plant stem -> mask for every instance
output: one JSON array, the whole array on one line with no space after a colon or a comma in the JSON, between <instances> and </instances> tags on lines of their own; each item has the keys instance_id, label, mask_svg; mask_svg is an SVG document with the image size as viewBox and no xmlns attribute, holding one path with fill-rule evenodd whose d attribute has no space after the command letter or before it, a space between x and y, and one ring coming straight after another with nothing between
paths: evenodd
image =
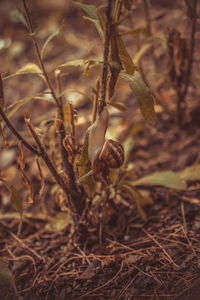
<instances>
[{"instance_id":1,"label":"plant stem","mask_svg":"<svg viewBox=\"0 0 200 300\"><path fill-rule=\"evenodd\" d=\"M58 182L65 192L71 204L70 206L75 208L76 213L81 214L84 208L85 199L85 195L84 195L78 191L78 187L76 183L74 170L72 165L69 160L69 156L63 145L63 141L65 137L64 118L62 103L61 98L57 97L52 86L44 65L38 45L35 36L31 19L27 5L26 0L22 0L26 16L28 27L29 32L34 44L35 50L44 76L48 87L55 102L57 106L58 114L60 119L59 126L59 132L61 148L61 153L66 171L67 179L66 183L61 177L57 178ZM45 150L41 155L47 164L48 166L49 160L48 155ZM57 171L52 168L53 164L50 164L50 170L54 175L55 178ZM40 147L38 143L39 149Z\"/></svg>"},{"instance_id":2,"label":"plant stem","mask_svg":"<svg viewBox=\"0 0 200 300\"><path fill-rule=\"evenodd\" d=\"M106 14L106 29L104 47L103 68L102 72L101 83L101 97L99 100L99 113L101 113L106 105L106 93L108 74L108 60L109 50L110 32L110 26L112 21L111 19L112 1L113 0L108 0Z\"/></svg>"},{"instance_id":3,"label":"plant stem","mask_svg":"<svg viewBox=\"0 0 200 300\"><path fill-rule=\"evenodd\" d=\"M93 106L92 115L92 119L91 124L93 124L95 122L97 114L98 106L99 89L100 88L99 79L97 79L95 89L95 91L93 99Z\"/></svg>"},{"instance_id":4,"label":"plant stem","mask_svg":"<svg viewBox=\"0 0 200 300\"><path fill-rule=\"evenodd\" d=\"M189 55L188 60L187 69L185 73L185 79L184 83L185 83L184 87L183 92L179 94L178 101L177 109L178 117L178 122L179 126L181 126L182 118L185 108L185 104L183 108L181 104L185 102L185 98L187 95L188 90L191 79L191 75L192 71L193 61L195 46L195 35L196 29L197 9L197 0L193 0L192 3L190 3L186 1L186 3L189 7L187 8L190 9L192 25L191 26L191 33L190 42Z\"/></svg>"},{"instance_id":5,"label":"plant stem","mask_svg":"<svg viewBox=\"0 0 200 300\"><path fill-rule=\"evenodd\" d=\"M1 106L0 107L0 114L2 118L10 130L21 143L34 154L40 156L40 152L35 148L30 145L17 131L13 125L11 124L3 110Z\"/></svg>"},{"instance_id":6,"label":"plant stem","mask_svg":"<svg viewBox=\"0 0 200 300\"><path fill-rule=\"evenodd\" d=\"M71 201L71 199L70 195L74 196L78 196L77 195L76 191L70 189L66 183L63 179L58 173L56 169L52 163L48 155L40 141L39 138L36 133L34 128L29 119L25 119L25 121L36 143L37 144L40 151L40 156L42 157L56 181L61 187L64 191L68 197L70 208L72 212L76 214L77 212L76 206L75 208L74 205L73 201Z\"/></svg>"},{"instance_id":7,"label":"plant stem","mask_svg":"<svg viewBox=\"0 0 200 300\"><path fill-rule=\"evenodd\" d=\"M59 106L59 102L57 97L51 84L47 73L41 56L39 48L37 42L35 38L35 32L34 32L32 23L30 15L26 2L26 0L22 0L23 2L24 8L25 10L28 27L29 32L34 44L35 49L40 65L48 87L51 93L53 98L54 98L56 104Z\"/></svg>"}]
</instances>

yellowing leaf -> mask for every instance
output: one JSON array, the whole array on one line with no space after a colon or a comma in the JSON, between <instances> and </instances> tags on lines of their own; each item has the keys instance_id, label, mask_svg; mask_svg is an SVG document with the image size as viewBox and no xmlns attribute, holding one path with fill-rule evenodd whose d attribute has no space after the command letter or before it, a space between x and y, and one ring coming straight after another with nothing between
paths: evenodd
<instances>
[{"instance_id":1,"label":"yellowing leaf","mask_svg":"<svg viewBox=\"0 0 200 300\"><path fill-rule=\"evenodd\" d=\"M84 11L88 14L89 18L87 17L83 17L86 18L94 23L98 32L99 33L101 38L104 39L104 34L101 23L101 19L98 13L97 9L94 5L90 5L84 4L80 2L74 2L74 4L81 8Z\"/></svg>"},{"instance_id":2,"label":"yellowing leaf","mask_svg":"<svg viewBox=\"0 0 200 300\"><path fill-rule=\"evenodd\" d=\"M125 165L126 163L127 162L131 151L134 145L134 140L132 136L128 136L128 139L127 137L123 144L125 156Z\"/></svg>"},{"instance_id":3,"label":"yellowing leaf","mask_svg":"<svg viewBox=\"0 0 200 300\"><path fill-rule=\"evenodd\" d=\"M54 217L50 217L50 222L45 226L46 230L53 231L60 231L64 229L68 226L74 223L73 222L70 212L58 212Z\"/></svg>"},{"instance_id":4,"label":"yellowing leaf","mask_svg":"<svg viewBox=\"0 0 200 300\"><path fill-rule=\"evenodd\" d=\"M147 219L146 214L143 209L142 206L142 202L144 201L143 198L144 198L142 194L136 189L130 185L128 184L123 184L122 187L128 195L131 200L133 200L136 205L139 214L145 222Z\"/></svg>"},{"instance_id":5,"label":"yellowing leaf","mask_svg":"<svg viewBox=\"0 0 200 300\"><path fill-rule=\"evenodd\" d=\"M154 101L151 92L147 86L134 74L133 76L126 73L122 73L121 72L120 77L129 83L131 90L132 88L133 93L137 100L140 107L140 109L146 121L151 124L154 124L156 120L156 116L154 108Z\"/></svg>"},{"instance_id":6,"label":"yellowing leaf","mask_svg":"<svg viewBox=\"0 0 200 300\"><path fill-rule=\"evenodd\" d=\"M134 64L137 65L142 57L145 53L145 52L153 45L149 43L147 44L146 44L138 51L133 60Z\"/></svg>"},{"instance_id":7,"label":"yellowing leaf","mask_svg":"<svg viewBox=\"0 0 200 300\"><path fill-rule=\"evenodd\" d=\"M96 183L92 175L86 176L84 177L84 174L85 175L91 171L91 164L88 155L88 143L90 131L90 129L88 129L86 133L82 152L77 165L78 165L78 168L79 176L84 178L81 178L80 179L83 184L85 190L89 196L93 196L96 185Z\"/></svg>"},{"instance_id":8,"label":"yellowing leaf","mask_svg":"<svg viewBox=\"0 0 200 300\"><path fill-rule=\"evenodd\" d=\"M127 111L127 106L125 104L118 102L113 102L107 101L107 105L108 103L111 107L112 106L117 109L123 112L126 111Z\"/></svg>"},{"instance_id":9,"label":"yellowing leaf","mask_svg":"<svg viewBox=\"0 0 200 300\"><path fill-rule=\"evenodd\" d=\"M124 68L128 74L133 75L133 74L135 70L135 66L127 50L121 37L119 36L117 37L117 41L119 52L119 56Z\"/></svg>"},{"instance_id":10,"label":"yellowing leaf","mask_svg":"<svg viewBox=\"0 0 200 300\"><path fill-rule=\"evenodd\" d=\"M193 181L200 180L200 164L195 164L192 166L190 166L181 171L177 173L180 177L182 179L188 181Z\"/></svg>"},{"instance_id":11,"label":"yellowing leaf","mask_svg":"<svg viewBox=\"0 0 200 300\"><path fill-rule=\"evenodd\" d=\"M62 64L56 67L56 69L57 69L70 66L81 66L85 63L85 59L75 59L77 60L72 60Z\"/></svg>"},{"instance_id":12,"label":"yellowing leaf","mask_svg":"<svg viewBox=\"0 0 200 300\"><path fill-rule=\"evenodd\" d=\"M164 171L162 172L156 172L149 175L143 177L131 183L131 184L135 186L142 185L152 185L156 186L157 185L166 187L174 189L186 189L187 186L186 185L184 181L175 173L171 171Z\"/></svg>"},{"instance_id":13,"label":"yellowing leaf","mask_svg":"<svg viewBox=\"0 0 200 300\"><path fill-rule=\"evenodd\" d=\"M14 74L8 76L3 79L7 79L15 77L21 75L30 74L34 74L39 75L44 81L45 79L45 78L41 70L38 65L37 65L33 63L27 63L25 66L20 69Z\"/></svg>"}]
</instances>

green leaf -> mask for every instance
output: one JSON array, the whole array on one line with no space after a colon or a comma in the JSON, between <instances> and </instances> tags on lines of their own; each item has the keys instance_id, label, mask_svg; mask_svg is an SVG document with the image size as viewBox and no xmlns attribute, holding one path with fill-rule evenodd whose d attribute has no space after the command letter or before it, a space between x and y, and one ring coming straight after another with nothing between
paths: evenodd
<instances>
[{"instance_id":1,"label":"green leaf","mask_svg":"<svg viewBox=\"0 0 200 300\"><path fill-rule=\"evenodd\" d=\"M127 109L127 106L122 103L118 102L113 102L107 101L107 105L108 103L111 107L112 106L117 109L123 112L126 111L127 111L128 107Z\"/></svg>"},{"instance_id":2,"label":"green leaf","mask_svg":"<svg viewBox=\"0 0 200 300\"><path fill-rule=\"evenodd\" d=\"M28 28L28 26L25 18L21 11L19 9L15 9L11 11L11 16L15 19L23 24Z\"/></svg>"},{"instance_id":3,"label":"green leaf","mask_svg":"<svg viewBox=\"0 0 200 300\"><path fill-rule=\"evenodd\" d=\"M97 8L93 5L87 5L79 2L75 2L73 3L82 9L82 10L88 14L89 18L88 17L84 17L84 18L89 20L93 22L94 23L99 34L103 41L104 37L104 34L101 23L101 19L97 11Z\"/></svg>"},{"instance_id":4,"label":"green leaf","mask_svg":"<svg viewBox=\"0 0 200 300\"><path fill-rule=\"evenodd\" d=\"M55 37L59 34L63 26L60 27L60 28L51 34L50 35L45 42L41 50L41 56L43 59L44 52L49 42Z\"/></svg>"},{"instance_id":5,"label":"green leaf","mask_svg":"<svg viewBox=\"0 0 200 300\"><path fill-rule=\"evenodd\" d=\"M174 189L186 189L187 186L186 185L184 181L175 173L171 171L165 171L161 172L156 172L149 175L143 177L131 183L135 186L142 185L150 185L157 186L155 185L162 186Z\"/></svg>"},{"instance_id":6,"label":"green leaf","mask_svg":"<svg viewBox=\"0 0 200 300\"><path fill-rule=\"evenodd\" d=\"M177 173L180 177L182 179L186 181L193 181L200 180L200 164L195 164L195 165L188 167L181 171Z\"/></svg>"},{"instance_id":7,"label":"green leaf","mask_svg":"<svg viewBox=\"0 0 200 300\"><path fill-rule=\"evenodd\" d=\"M0 286L12 286L14 290L16 298L19 300L20 298L18 293L17 290L13 277L13 276L9 268L8 267L7 263L3 262L5 261L0 260Z\"/></svg>"},{"instance_id":8,"label":"green leaf","mask_svg":"<svg viewBox=\"0 0 200 300\"><path fill-rule=\"evenodd\" d=\"M120 77L129 83L130 88L132 89L133 93L137 100L140 107L140 109L146 121L151 124L154 124L156 120L156 116L154 108L154 101L151 92L147 86L134 74L135 75L130 75L126 73L122 73L121 72Z\"/></svg>"}]
</instances>

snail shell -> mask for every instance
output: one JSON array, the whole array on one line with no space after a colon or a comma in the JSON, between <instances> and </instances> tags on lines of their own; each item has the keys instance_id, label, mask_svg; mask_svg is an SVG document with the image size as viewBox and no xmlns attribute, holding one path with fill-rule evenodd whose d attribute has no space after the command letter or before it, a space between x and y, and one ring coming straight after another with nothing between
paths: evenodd
<instances>
[{"instance_id":1,"label":"snail shell","mask_svg":"<svg viewBox=\"0 0 200 300\"><path fill-rule=\"evenodd\" d=\"M102 162L110 168L118 168L123 164L124 160L124 150L121 144L116 141L110 139L105 141L99 156L99 161Z\"/></svg>"},{"instance_id":2,"label":"snail shell","mask_svg":"<svg viewBox=\"0 0 200 300\"><path fill-rule=\"evenodd\" d=\"M105 107L96 120L94 124L90 127L90 131L88 145L88 156L92 166L92 172L95 174L101 173L105 167L112 168L119 168L123 164L124 160L124 150L121 144L117 142L110 139L105 141L105 135L107 128L109 119L109 115L107 107Z\"/></svg>"}]
</instances>

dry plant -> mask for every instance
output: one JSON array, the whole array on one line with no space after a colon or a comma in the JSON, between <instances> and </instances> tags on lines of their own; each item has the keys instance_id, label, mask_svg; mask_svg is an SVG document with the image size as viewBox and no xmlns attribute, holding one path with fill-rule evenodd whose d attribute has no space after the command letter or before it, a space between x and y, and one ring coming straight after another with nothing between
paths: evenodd
<instances>
[{"instance_id":1,"label":"dry plant","mask_svg":"<svg viewBox=\"0 0 200 300\"><path fill-rule=\"evenodd\" d=\"M60 172L60 166L49 153L45 145L54 141L44 141L45 137L40 138L30 118L25 117L25 123L33 139L34 146L24 138L17 128L15 128L9 118L23 105L34 99L42 99L44 92L35 96L20 100L10 107L6 107L3 89L3 80L0 81L0 122L2 135L5 147L8 147L3 127L3 121L18 141L20 169L25 185L29 192L29 202L33 202L33 190L31 182L24 171L25 161L23 147L27 148L37 160L38 170L41 181L41 192L44 186L44 181L42 173L41 158L57 184L64 192L68 209L72 218L76 235L78 236L79 224L83 223L87 231L88 223L100 224L100 244L102 237L102 229L105 222L108 207L115 207L115 200L117 196L122 199L125 195L134 202L141 217L146 221L146 215L143 209L144 205L154 203L150 197L142 194L137 187L144 184L153 185L162 185L169 188L186 189L186 183L179 175L170 171L154 173L142 178L137 179L130 161L129 162L130 142L129 136L123 141L123 145L111 139L106 140L106 133L109 123L109 113L108 106L113 106L123 111L124 107L123 103L116 103L112 101L116 85L119 77L128 83L138 103L144 119L150 124L154 124L156 119L154 108L154 101L151 91L139 77L140 73L138 67L134 65L133 60L130 56L120 33L120 24L128 17L133 1L119 1L108 0L106 7L102 6L97 9L94 5L88 5L78 2L73 2L87 14L85 18L93 23L99 34L103 44L103 61L85 58L64 63L56 67L54 75L56 90L47 72L43 59L43 53L46 46L57 33L53 33L47 40L41 50L38 45L37 37L32 24L30 13L25 0L23 0L24 15L20 13L20 18L26 26L29 37L32 39L38 61L38 64L28 64L22 68L15 74L8 77L24 74L36 73L44 80L55 105L56 115L53 124L53 140L57 129L60 154L62 161L62 172ZM72 104L68 102L68 112L71 118L67 118L63 105L63 94L60 77L63 68L72 65L78 65L86 67L86 71L98 64L102 67L101 73L97 75L93 104L92 122L85 134L85 139L82 148L78 147L79 142L75 137L74 109ZM19 191L6 178L0 178L1 181L11 193L11 201L21 216L21 220L18 230L19 235L21 230L23 209L23 202ZM186 95L190 77L187 76L182 96ZM189 64L187 68L188 73L191 73L192 50L191 49ZM103 187L100 198L98 193L99 186ZM151 31L148 21L149 35ZM195 9L193 17L196 18ZM188 180L186 175L183 179ZM172 38L172 33L168 36ZM148 20L148 13L146 19Z\"/></svg>"}]
</instances>

